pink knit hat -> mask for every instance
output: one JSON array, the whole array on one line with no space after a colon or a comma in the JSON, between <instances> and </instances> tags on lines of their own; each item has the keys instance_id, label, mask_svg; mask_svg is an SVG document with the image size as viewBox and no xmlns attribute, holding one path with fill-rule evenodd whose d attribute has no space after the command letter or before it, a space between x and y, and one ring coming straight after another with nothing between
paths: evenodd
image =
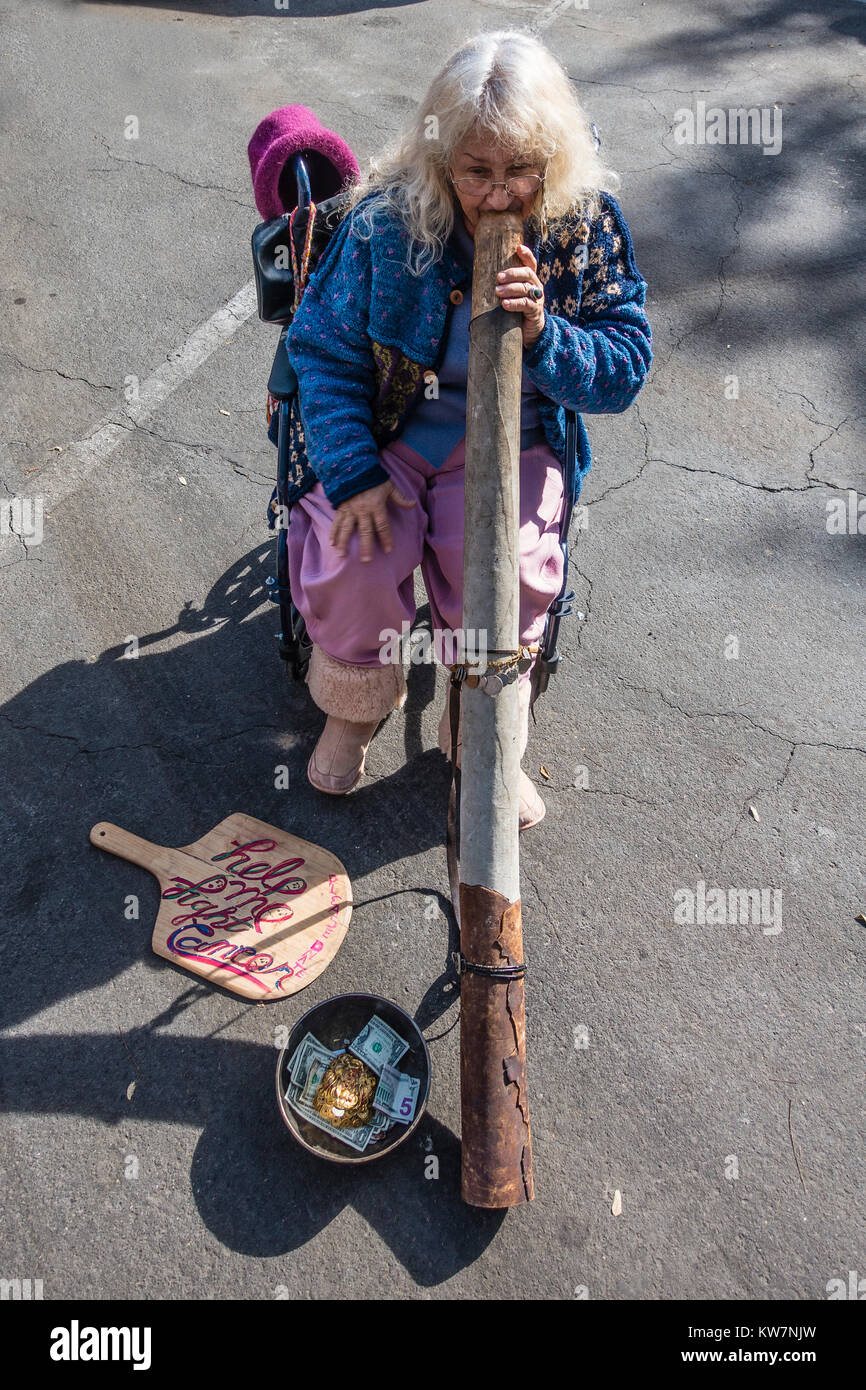
<instances>
[{"instance_id":1,"label":"pink knit hat","mask_svg":"<svg viewBox=\"0 0 866 1390\"><path fill-rule=\"evenodd\" d=\"M263 219L268 220L292 209L296 203L294 181L286 165L293 154L304 154L310 176L312 199L317 202L334 195L347 183L355 182L360 174L358 163L348 145L337 135L323 128L314 114L302 105L291 105L277 109L259 123L249 143L248 148L256 205Z\"/></svg>"}]
</instances>

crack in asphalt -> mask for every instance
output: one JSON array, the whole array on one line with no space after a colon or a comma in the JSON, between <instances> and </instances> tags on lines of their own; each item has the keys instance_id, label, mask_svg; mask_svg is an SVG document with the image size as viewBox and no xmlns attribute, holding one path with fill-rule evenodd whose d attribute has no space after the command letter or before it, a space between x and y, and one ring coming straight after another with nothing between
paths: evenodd
<instances>
[{"instance_id":1,"label":"crack in asphalt","mask_svg":"<svg viewBox=\"0 0 866 1390\"><path fill-rule=\"evenodd\" d=\"M582 611L585 618L579 622L576 630L578 651L582 646L582 639L585 626L589 621L591 613L593 582L579 567L574 560L570 560L569 565L577 573L587 586L587 594Z\"/></svg>"},{"instance_id":2,"label":"crack in asphalt","mask_svg":"<svg viewBox=\"0 0 866 1390\"><path fill-rule=\"evenodd\" d=\"M736 191L732 188L732 196L738 210L731 229L734 235L735 243L731 250L724 256L720 258L717 272L720 286L720 296L718 309L714 319L720 316L727 296L726 263L732 259L740 250L740 242L739 223L744 211L743 203ZM732 181L736 183L736 178Z\"/></svg>"},{"instance_id":3,"label":"crack in asphalt","mask_svg":"<svg viewBox=\"0 0 866 1390\"><path fill-rule=\"evenodd\" d=\"M747 712L722 710L718 711L690 711L670 699L659 689L638 686L626 680L624 676L615 673L615 678L629 689L641 693L657 697L667 706L688 718L726 718L743 719L762 732L784 743L790 747L803 747L826 748L841 752L853 752L866 755L866 749L856 745L842 745L824 740L812 740L801 738L793 738L789 735L781 733L762 724Z\"/></svg>"},{"instance_id":4,"label":"crack in asphalt","mask_svg":"<svg viewBox=\"0 0 866 1390\"><path fill-rule=\"evenodd\" d=\"M798 744L792 741L790 747L790 751L781 776L774 784L758 787L749 792L743 801L743 806L733 830L719 844L716 852L720 855L736 838L748 816L748 810L750 803L757 801L763 793L774 791L780 791L788 775Z\"/></svg>"},{"instance_id":5,"label":"crack in asphalt","mask_svg":"<svg viewBox=\"0 0 866 1390\"><path fill-rule=\"evenodd\" d=\"M178 750L157 742L147 741L135 745L122 744L93 748L83 746L80 738L74 735L68 735L45 729L38 725L17 723L5 712L0 711L0 717L17 730L37 732L42 738L52 738L81 745L76 748L61 770L61 777L77 756L99 757L118 751L136 751L147 749L185 761L193 748L192 743ZM283 732L283 725L263 723L220 734L208 732L208 745L219 744L239 738L251 733L267 730ZM194 750L199 757L197 744Z\"/></svg>"},{"instance_id":6,"label":"crack in asphalt","mask_svg":"<svg viewBox=\"0 0 866 1390\"><path fill-rule=\"evenodd\" d=\"M165 169L158 165L144 160L124 158L116 155L111 151L107 140L103 137L99 137L108 156L121 165L131 165L155 170L188 186L207 191L217 191L225 195L238 206L248 211L256 211L255 205L238 199L235 190L228 189L223 186L202 184L187 178L173 171ZM92 168L87 171L92 173L119 172L116 170L104 170L96 168Z\"/></svg>"},{"instance_id":7,"label":"crack in asphalt","mask_svg":"<svg viewBox=\"0 0 866 1390\"><path fill-rule=\"evenodd\" d=\"M202 453L209 458L214 457L230 466L237 475L243 477L255 485L266 486L272 489L274 485L274 479L268 475L260 474L253 476L246 472L238 461L226 455L214 446L181 439L173 439L135 421L131 421L132 427L150 435L163 442L186 448L197 453Z\"/></svg>"},{"instance_id":8,"label":"crack in asphalt","mask_svg":"<svg viewBox=\"0 0 866 1390\"><path fill-rule=\"evenodd\" d=\"M225 454L214 445L197 443L186 440L175 439L162 435L157 431L140 423L129 416L104 421L103 425L110 423L130 432L141 431L162 442L186 448L193 452L204 453L209 460L214 459L229 465L235 473L256 485L273 488L274 480L269 475L259 474L252 476L244 470L238 461Z\"/></svg>"},{"instance_id":9,"label":"crack in asphalt","mask_svg":"<svg viewBox=\"0 0 866 1390\"><path fill-rule=\"evenodd\" d=\"M825 483L817 479L812 480L802 487L791 485L775 485L745 480L716 469L692 466L682 463L675 463L666 459L659 458L652 461L690 473L703 473L718 477L737 485L755 490L759 490L774 494L783 493L803 493L822 486L832 487L834 485Z\"/></svg>"},{"instance_id":10,"label":"crack in asphalt","mask_svg":"<svg viewBox=\"0 0 866 1390\"><path fill-rule=\"evenodd\" d=\"M520 869L521 879L529 883L535 894L538 901L545 911L547 924L559 943L563 944L555 923L555 912L541 892L537 882L525 860L521 857Z\"/></svg>"},{"instance_id":11,"label":"crack in asphalt","mask_svg":"<svg viewBox=\"0 0 866 1390\"><path fill-rule=\"evenodd\" d=\"M612 485L597 497L586 503L587 508L597 505L613 493L629 486L640 479L649 462L664 462L664 460L658 459L646 460L639 470L636 474L620 483Z\"/></svg>"},{"instance_id":12,"label":"crack in asphalt","mask_svg":"<svg viewBox=\"0 0 866 1390\"><path fill-rule=\"evenodd\" d=\"M42 367L25 362L15 354L6 349L0 349L0 355L9 358L21 369L38 373L53 373L66 380L84 383L94 389L114 391L118 389L116 385L94 382L87 378L64 372L57 368L48 366Z\"/></svg>"},{"instance_id":13,"label":"crack in asphalt","mask_svg":"<svg viewBox=\"0 0 866 1390\"><path fill-rule=\"evenodd\" d=\"M586 503L587 507L597 505L606 499L611 494L629 486L639 480L649 463L656 463L688 473L705 474L717 477L741 487L768 492L772 494L787 493L803 493L823 487L838 492L840 485L806 474L808 480L804 486L784 485L776 485L746 480L720 470L704 467L694 466L660 457L647 458L636 474L620 483L612 485L597 497ZM825 439L820 441L810 452L810 457L845 423L844 419Z\"/></svg>"},{"instance_id":14,"label":"crack in asphalt","mask_svg":"<svg viewBox=\"0 0 866 1390\"><path fill-rule=\"evenodd\" d=\"M833 487L835 486L815 477L813 470L816 466L815 455L842 427L851 417L847 415L835 426L831 426L829 422L815 421L831 431L811 449L809 454L810 464L806 476L812 478L816 484Z\"/></svg>"}]
</instances>

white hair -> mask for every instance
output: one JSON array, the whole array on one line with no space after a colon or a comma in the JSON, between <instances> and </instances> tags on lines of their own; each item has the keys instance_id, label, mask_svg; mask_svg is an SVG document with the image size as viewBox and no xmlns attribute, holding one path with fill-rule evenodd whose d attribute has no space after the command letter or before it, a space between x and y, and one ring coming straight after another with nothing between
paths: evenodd
<instances>
[{"instance_id":1,"label":"white hair","mask_svg":"<svg viewBox=\"0 0 866 1390\"><path fill-rule=\"evenodd\" d=\"M621 180L598 156L589 123L565 71L546 47L530 33L514 29L479 34L456 50L432 81L413 122L392 147L370 162L370 169L350 191L351 205L366 197L365 205L354 213L353 230L364 239L374 236L377 213L398 213L409 233L407 265L418 276L440 258L455 221L455 201L448 175L454 151L473 132L546 167L546 177L533 206L532 217L545 234L548 220L572 215L589 216L597 210L600 189L616 190Z\"/></svg>"}]
</instances>

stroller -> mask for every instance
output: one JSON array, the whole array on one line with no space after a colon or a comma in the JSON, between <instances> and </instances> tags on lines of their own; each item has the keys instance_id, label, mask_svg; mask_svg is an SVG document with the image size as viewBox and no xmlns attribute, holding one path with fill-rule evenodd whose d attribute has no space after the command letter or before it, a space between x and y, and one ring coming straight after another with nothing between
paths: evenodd
<instances>
[{"instance_id":1,"label":"stroller","mask_svg":"<svg viewBox=\"0 0 866 1390\"><path fill-rule=\"evenodd\" d=\"M272 531L278 522L275 574L266 579L268 597L280 606L279 654L294 680L304 682L312 648L303 617L290 596L287 537L290 415L298 384L286 352L286 336L303 289L293 273L313 256L307 244L308 234L325 243L338 216L341 199L337 196L317 204L313 202L309 169L302 154L292 156L289 166L295 190L291 213L261 224L254 232L252 244L259 316L265 321L282 325L267 388L269 436L277 449L277 480L265 516ZM284 243L288 234L293 274L290 281L275 271L274 245Z\"/></svg>"},{"instance_id":2,"label":"stroller","mask_svg":"<svg viewBox=\"0 0 866 1390\"><path fill-rule=\"evenodd\" d=\"M293 601L289 587L287 525L289 506L289 436L292 404L299 386L288 358L285 339L309 273L339 223L345 201L339 191L333 192L335 169L318 149L291 152L279 176L279 198L286 211L259 224L251 237L259 316L263 321L282 325L268 385L268 434L277 449L277 481L265 516L272 531L279 517L275 571L266 581L269 596L280 608L279 654L294 680L305 681L312 645L303 616ZM547 689L549 678L560 666L558 639L561 619L573 611L574 592L568 588L568 534L572 517L574 481L578 465L578 421L574 412L566 411L565 497L560 525L560 543L564 563L562 587L548 610L544 633L532 674L533 700ZM284 266L287 238L291 268ZM302 108L282 108L286 111L306 111ZM328 196L314 197L321 190Z\"/></svg>"}]
</instances>

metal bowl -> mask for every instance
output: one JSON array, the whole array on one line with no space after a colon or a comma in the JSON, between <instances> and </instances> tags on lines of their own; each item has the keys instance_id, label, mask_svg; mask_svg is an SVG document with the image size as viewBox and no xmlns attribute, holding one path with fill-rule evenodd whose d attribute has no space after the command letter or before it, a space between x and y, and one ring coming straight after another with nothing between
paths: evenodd
<instances>
[{"instance_id":1,"label":"metal bowl","mask_svg":"<svg viewBox=\"0 0 866 1390\"><path fill-rule=\"evenodd\" d=\"M418 1125L426 1109L429 1096L431 1071L430 1058L425 1039L412 1018L396 1004L381 997L369 994L342 994L328 999L310 1009L293 1027L287 1044L279 1056L276 1074L277 1099L282 1118L298 1143L309 1152L335 1163L350 1164L369 1163L393 1151L408 1138ZM382 1140L370 1145L364 1152L357 1153L295 1112L284 1099L289 1080L288 1062L304 1035L309 1031L326 1047L332 1050L347 1047L376 1013L409 1044L409 1049L398 1064L399 1070L420 1079L421 1084L414 1118L408 1126L395 1122Z\"/></svg>"}]
</instances>

